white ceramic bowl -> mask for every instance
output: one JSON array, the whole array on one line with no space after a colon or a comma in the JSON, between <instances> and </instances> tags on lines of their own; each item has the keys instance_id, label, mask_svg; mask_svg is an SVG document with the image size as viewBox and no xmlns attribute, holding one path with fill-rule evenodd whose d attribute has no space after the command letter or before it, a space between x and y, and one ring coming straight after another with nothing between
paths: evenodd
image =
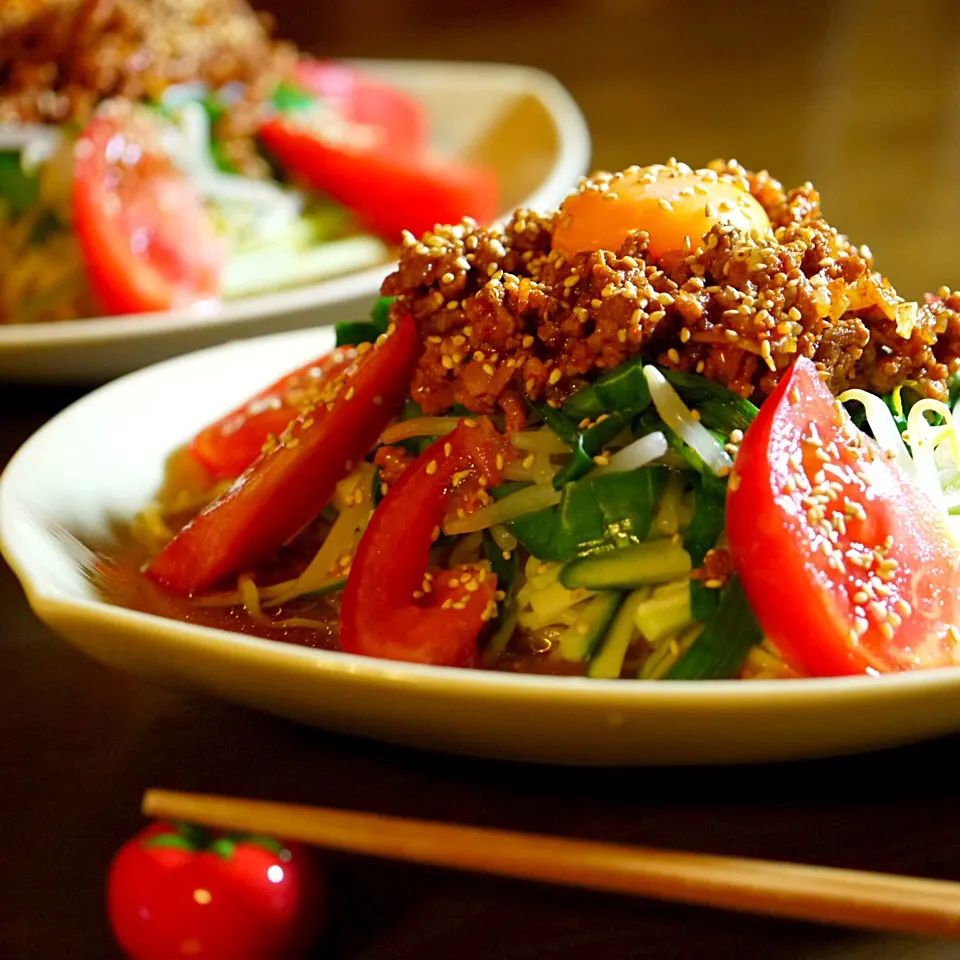
<instances>
[{"instance_id":1,"label":"white ceramic bowl","mask_svg":"<svg viewBox=\"0 0 960 960\"><path fill-rule=\"evenodd\" d=\"M572 98L554 77L533 68L509 65L411 61L354 61L359 67L416 96L427 110L434 146L443 155L484 162L496 170L502 181L504 214L521 205L539 210L555 207L589 166L590 140L585 120ZM238 338L316 326L365 316L392 264L385 264L302 287L231 302L201 316L187 311L40 324L0 325L0 379L36 382L99 382L163 359Z\"/></svg>"},{"instance_id":2,"label":"white ceramic bowl","mask_svg":"<svg viewBox=\"0 0 960 960\"><path fill-rule=\"evenodd\" d=\"M164 458L200 427L287 371L331 346L330 330L295 332L226 345L163 363L101 387L57 416L23 446L0 479L0 545L37 615L59 634L101 662L162 683L208 693L311 724L395 742L484 756L574 764L691 764L786 759L860 751L960 730L960 668L879 678L740 682L641 682L529 676L401 664L251 638L138 613L103 603L89 586L69 532L81 541L101 541L115 522L129 519L148 501L161 481Z\"/></svg>"}]
</instances>

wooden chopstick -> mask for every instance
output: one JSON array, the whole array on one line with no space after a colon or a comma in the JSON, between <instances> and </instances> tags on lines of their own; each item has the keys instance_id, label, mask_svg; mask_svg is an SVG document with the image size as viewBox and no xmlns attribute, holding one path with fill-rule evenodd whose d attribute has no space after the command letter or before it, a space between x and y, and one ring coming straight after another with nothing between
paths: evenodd
<instances>
[{"instance_id":1,"label":"wooden chopstick","mask_svg":"<svg viewBox=\"0 0 960 960\"><path fill-rule=\"evenodd\" d=\"M141 808L146 816L187 821L217 828L268 834L325 848L437 866L794 919L902 933L960 936L960 883L736 857L706 855L568 839L314 807L148 789Z\"/></svg>"}]
</instances>

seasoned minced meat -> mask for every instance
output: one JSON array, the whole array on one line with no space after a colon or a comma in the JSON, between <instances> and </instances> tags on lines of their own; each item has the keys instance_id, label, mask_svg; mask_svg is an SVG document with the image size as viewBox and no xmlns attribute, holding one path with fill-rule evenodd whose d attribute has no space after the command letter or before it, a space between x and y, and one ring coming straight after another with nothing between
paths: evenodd
<instances>
[{"instance_id":1,"label":"seasoned minced meat","mask_svg":"<svg viewBox=\"0 0 960 960\"><path fill-rule=\"evenodd\" d=\"M820 217L820 197L810 183L788 192L766 172L751 174L735 163L714 162L709 173L743 185L767 211L774 232L766 237L719 223L706 236L702 247L668 268L654 261L645 232L630 233L618 250L600 250L567 258L551 248L551 236L559 214L544 216L520 209L505 227L480 227L470 221L440 228L419 240L406 234L398 269L384 281L383 294L397 297L392 314L413 313L426 345L412 384L412 394L427 413L439 413L458 403L479 414L503 408L511 426L519 426L525 418L523 396L559 404L592 374L612 368L641 352L665 366L706 375L745 397L760 400L773 390L783 372L798 354L815 359L834 393L855 385L883 393L910 379L928 396L942 398L960 355L960 295L944 289L921 305L904 301L874 268L869 249L853 245ZM581 189L607 189L617 176L602 175L583 182ZM689 173L689 168L670 161L677 170Z\"/></svg>"}]
</instances>

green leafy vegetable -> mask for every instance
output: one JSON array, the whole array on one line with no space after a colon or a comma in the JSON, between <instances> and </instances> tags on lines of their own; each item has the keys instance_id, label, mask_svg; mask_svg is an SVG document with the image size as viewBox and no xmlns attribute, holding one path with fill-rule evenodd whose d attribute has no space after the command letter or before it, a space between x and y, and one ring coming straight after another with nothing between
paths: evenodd
<instances>
[{"instance_id":1,"label":"green leafy vegetable","mask_svg":"<svg viewBox=\"0 0 960 960\"><path fill-rule=\"evenodd\" d=\"M533 405L535 411L552 431L574 450L570 459L553 479L554 488L559 490L566 484L584 477L595 465L594 458L626 427L626 421L620 413L600 413L600 419L583 430L565 414L552 408L547 404L539 403Z\"/></svg>"},{"instance_id":2,"label":"green leafy vegetable","mask_svg":"<svg viewBox=\"0 0 960 960\"><path fill-rule=\"evenodd\" d=\"M690 555L693 568L701 566L708 551L716 546L725 524L725 490L721 485L707 481L700 475L694 479L693 496L693 517L684 539L684 547ZM692 617L696 620L707 620L716 607L719 591L705 587L702 581L691 579L690 585Z\"/></svg>"},{"instance_id":3,"label":"green leafy vegetable","mask_svg":"<svg viewBox=\"0 0 960 960\"><path fill-rule=\"evenodd\" d=\"M734 401L715 399L707 399L695 408L699 411L701 421L707 428L729 437L733 430L746 431L758 412L758 408L748 401L736 397Z\"/></svg>"},{"instance_id":4,"label":"green leafy vegetable","mask_svg":"<svg viewBox=\"0 0 960 960\"><path fill-rule=\"evenodd\" d=\"M648 536L652 520L667 480L668 469L659 467L644 467L633 471L605 474L567 483L562 489L561 500L558 505L510 521L507 525L528 551L543 561L564 561L597 552L644 541ZM493 489L493 495L499 499L525 484L509 484Z\"/></svg>"},{"instance_id":5,"label":"green leafy vegetable","mask_svg":"<svg viewBox=\"0 0 960 960\"><path fill-rule=\"evenodd\" d=\"M373 307L370 320L344 322L336 324L335 328L336 336L336 346L355 345L367 342L373 343L380 335L386 332L389 324L388 313L390 305L394 299L389 297L380 297Z\"/></svg>"},{"instance_id":6,"label":"green leafy vegetable","mask_svg":"<svg viewBox=\"0 0 960 960\"><path fill-rule=\"evenodd\" d=\"M16 151L1 151L0 156L0 200L4 201L13 217L18 217L37 203L39 198L39 182L37 177L24 171L21 164L20 153Z\"/></svg>"},{"instance_id":7,"label":"green leafy vegetable","mask_svg":"<svg viewBox=\"0 0 960 960\"><path fill-rule=\"evenodd\" d=\"M625 418L631 418L649 407L651 398L646 380L643 374L643 363L640 357L627 361L600 377L589 386L580 391L564 404L562 412L577 423L585 418L595 419L603 413L618 413Z\"/></svg>"},{"instance_id":8,"label":"green leafy vegetable","mask_svg":"<svg viewBox=\"0 0 960 960\"><path fill-rule=\"evenodd\" d=\"M311 109L317 104L317 98L303 88L282 80L275 89L272 98L273 106L279 111L285 113L302 111Z\"/></svg>"},{"instance_id":9,"label":"green leafy vegetable","mask_svg":"<svg viewBox=\"0 0 960 960\"><path fill-rule=\"evenodd\" d=\"M723 590L720 601L710 619L688 649L666 675L667 680L699 680L732 678L738 674L752 647L762 640L763 634L744 593L738 577L733 576Z\"/></svg>"},{"instance_id":10,"label":"green leafy vegetable","mask_svg":"<svg viewBox=\"0 0 960 960\"><path fill-rule=\"evenodd\" d=\"M658 368L667 380L677 391L683 400L699 412L702 423L708 428L728 436L735 429L745 431L758 413L758 408L752 403L715 382L700 376L663 368Z\"/></svg>"}]
</instances>

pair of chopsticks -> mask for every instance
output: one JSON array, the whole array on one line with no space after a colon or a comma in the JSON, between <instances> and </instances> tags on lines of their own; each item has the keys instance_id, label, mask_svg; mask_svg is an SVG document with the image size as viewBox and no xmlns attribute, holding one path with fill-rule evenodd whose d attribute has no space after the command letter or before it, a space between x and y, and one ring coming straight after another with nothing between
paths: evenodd
<instances>
[{"instance_id":1,"label":"pair of chopsticks","mask_svg":"<svg viewBox=\"0 0 960 960\"><path fill-rule=\"evenodd\" d=\"M141 805L146 816L192 822L210 827L271 835L324 848L436 866L793 919L903 933L960 936L960 883L744 858L706 855L568 839L305 806L149 789Z\"/></svg>"}]
</instances>

